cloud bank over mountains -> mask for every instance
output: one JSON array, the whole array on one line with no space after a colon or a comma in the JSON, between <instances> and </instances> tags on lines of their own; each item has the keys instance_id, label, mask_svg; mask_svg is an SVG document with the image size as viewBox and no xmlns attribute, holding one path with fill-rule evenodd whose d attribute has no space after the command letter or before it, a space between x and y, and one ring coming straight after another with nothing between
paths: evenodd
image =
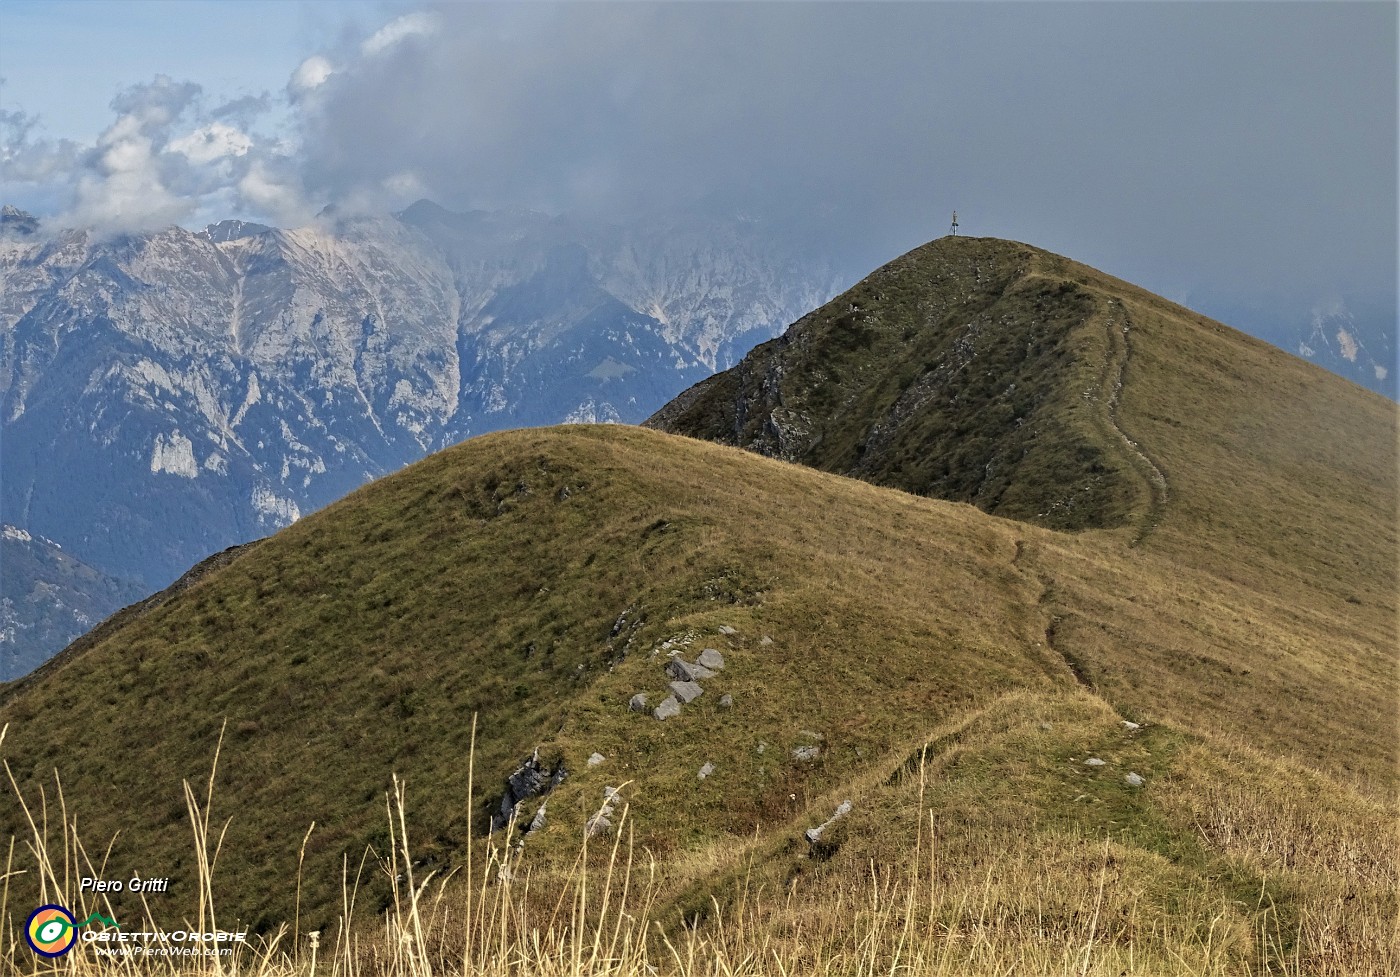
<instances>
[{"instance_id":1,"label":"cloud bank over mountains","mask_svg":"<svg viewBox=\"0 0 1400 977\"><path fill-rule=\"evenodd\" d=\"M1214 295L1291 294L1305 308L1327 295L1395 294L1396 11L1391 5L1003 5L824 4L447 4L410 10L356 30L289 66L284 89L219 103L195 81L156 75L112 100L113 122L88 145L46 138L21 109L4 111L0 174L15 201L57 222L121 231L234 216L287 226L306 222L329 203L343 212L384 212L426 196L452 208L511 208L616 214L669 208L748 216L793 241L816 242L860 268L944 232L952 208L964 215L964 232L1033 240L1195 304Z\"/></svg>"},{"instance_id":2,"label":"cloud bank over mountains","mask_svg":"<svg viewBox=\"0 0 1400 977\"><path fill-rule=\"evenodd\" d=\"M256 213L280 220L303 221L314 212L300 184L298 168L285 141L262 134L255 126L274 106L271 96L207 105L200 84L157 74L151 82L130 86L110 102L116 119L86 147L69 140L47 140L36 134L34 120L20 111L0 112L4 149L0 153L0 172L7 187L31 207L34 196L53 226L89 227L102 232L135 232L194 222L214 213Z\"/></svg>"}]
</instances>

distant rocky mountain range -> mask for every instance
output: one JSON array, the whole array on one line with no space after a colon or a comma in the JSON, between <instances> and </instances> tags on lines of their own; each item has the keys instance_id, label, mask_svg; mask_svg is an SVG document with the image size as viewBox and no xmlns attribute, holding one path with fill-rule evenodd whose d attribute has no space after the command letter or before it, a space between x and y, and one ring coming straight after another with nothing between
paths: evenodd
<instances>
[{"instance_id":1,"label":"distant rocky mountain range","mask_svg":"<svg viewBox=\"0 0 1400 977\"><path fill-rule=\"evenodd\" d=\"M0 677L11 678L24 674L43 661L45 649L60 649L92 628L115 609L142 598L149 588L132 581L114 578L69 555L55 542L10 525L1 525L0 530L0 565L3 569L4 593L0 597Z\"/></svg>"},{"instance_id":2,"label":"distant rocky mountain range","mask_svg":"<svg viewBox=\"0 0 1400 977\"><path fill-rule=\"evenodd\" d=\"M1397 393L1396 354L1393 318L1387 328L1368 317L1359 317L1338 303L1331 307L1315 311L1307 328L1299 330L1290 351L1329 370L1394 399Z\"/></svg>"},{"instance_id":3,"label":"distant rocky mountain range","mask_svg":"<svg viewBox=\"0 0 1400 977\"><path fill-rule=\"evenodd\" d=\"M60 648L69 629L41 624L28 598L38 586L65 607L84 607L79 625L116 609L136 591L161 588L203 555L269 533L365 483L463 438L495 429L566 422L640 421L680 390L734 361L844 285L829 262L779 245L756 222L684 216L612 225L527 213L453 213L424 200L390 217L342 217L327 211L311 227L280 229L239 221L105 238L85 230L50 232L30 215L8 207L0 216L0 500L5 523L59 544L69 561L5 561L4 679L29 669ZM66 573L71 563L122 583L79 596L91 577Z\"/></svg>"}]
</instances>

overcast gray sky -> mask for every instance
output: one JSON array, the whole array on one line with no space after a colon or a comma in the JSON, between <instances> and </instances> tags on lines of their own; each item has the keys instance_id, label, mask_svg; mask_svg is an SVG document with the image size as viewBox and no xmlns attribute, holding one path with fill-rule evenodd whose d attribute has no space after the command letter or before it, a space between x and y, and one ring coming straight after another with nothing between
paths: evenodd
<instances>
[{"instance_id":1,"label":"overcast gray sky","mask_svg":"<svg viewBox=\"0 0 1400 977\"><path fill-rule=\"evenodd\" d=\"M243 216L295 224L327 203L368 210L398 207L424 195L451 207L521 207L616 214L680 206L759 217L773 229L864 269L944 232L955 208L966 233L1016 238L1072 256L1207 311L1317 307L1322 302L1388 308L1393 330L1397 251L1397 5L1388 3L1031 3L355 4L329 16L326 5L211 3L175 7L102 3L104 25L85 30L70 4L7 3L1 35L4 198L57 218L117 227ZM109 72L97 83L83 65L107 47L131 87L118 93ZM123 16L146 30L123 37Z\"/></svg>"}]
</instances>

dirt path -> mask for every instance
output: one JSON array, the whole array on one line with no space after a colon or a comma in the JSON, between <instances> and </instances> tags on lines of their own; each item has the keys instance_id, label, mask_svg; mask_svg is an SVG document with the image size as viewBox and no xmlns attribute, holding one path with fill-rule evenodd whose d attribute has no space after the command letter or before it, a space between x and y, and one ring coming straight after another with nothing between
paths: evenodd
<instances>
[{"instance_id":1,"label":"dirt path","mask_svg":"<svg viewBox=\"0 0 1400 977\"><path fill-rule=\"evenodd\" d=\"M1139 443L1131 438L1122 428L1118 413L1124 378L1131 356L1131 321L1122 303L1111 299L1105 317L1108 346L1105 366L1101 380L1101 400L1104 405L1106 422L1125 450L1133 467L1146 482L1150 497L1149 507L1140 520L1130 546L1138 546L1157 528L1170 496L1168 481L1162 469L1152 460Z\"/></svg>"},{"instance_id":2,"label":"dirt path","mask_svg":"<svg viewBox=\"0 0 1400 977\"><path fill-rule=\"evenodd\" d=\"M1086 666L1057 639L1060 625L1070 611L1058 600L1054 578L1040 566L1032 547L1023 540L1017 539L1011 566L1022 574L1032 577L1040 587L1035 607L1044 619L1044 637L1042 646L1047 654L1047 673L1053 677L1064 677L1065 673L1078 685L1092 692L1097 692Z\"/></svg>"}]
</instances>

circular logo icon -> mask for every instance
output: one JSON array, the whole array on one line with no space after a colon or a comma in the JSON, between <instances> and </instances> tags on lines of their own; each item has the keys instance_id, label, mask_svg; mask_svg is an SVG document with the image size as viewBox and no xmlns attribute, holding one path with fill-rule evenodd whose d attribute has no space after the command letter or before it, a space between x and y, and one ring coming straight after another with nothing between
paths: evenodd
<instances>
[{"instance_id":1,"label":"circular logo icon","mask_svg":"<svg viewBox=\"0 0 1400 977\"><path fill-rule=\"evenodd\" d=\"M37 909L30 915L26 927L26 938L33 951L45 957L57 957L67 952L77 940L77 932L74 918L66 908L58 905L45 905Z\"/></svg>"}]
</instances>

